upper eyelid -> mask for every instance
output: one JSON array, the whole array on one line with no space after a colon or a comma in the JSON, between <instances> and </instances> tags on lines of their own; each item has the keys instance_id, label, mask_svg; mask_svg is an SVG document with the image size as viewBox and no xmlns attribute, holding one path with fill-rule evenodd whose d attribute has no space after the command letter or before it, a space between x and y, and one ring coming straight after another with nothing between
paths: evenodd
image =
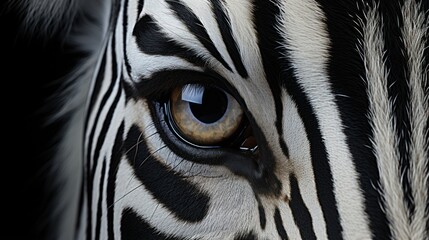
<instances>
[{"instance_id":1,"label":"upper eyelid","mask_svg":"<svg viewBox=\"0 0 429 240\"><path fill-rule=\"evenodd\" d=\"M211 71L201 72L190 70L166 70L155 73L149 78L143 78L138 81L135 85L136 90L139 97L156 100L169 93L177 87L183 86L187 84L197 84L201 85L214 86L222 89L236 98L235 89L232 91L233 87L229 85L225 79Z\"/></svg>"}]
</instances>

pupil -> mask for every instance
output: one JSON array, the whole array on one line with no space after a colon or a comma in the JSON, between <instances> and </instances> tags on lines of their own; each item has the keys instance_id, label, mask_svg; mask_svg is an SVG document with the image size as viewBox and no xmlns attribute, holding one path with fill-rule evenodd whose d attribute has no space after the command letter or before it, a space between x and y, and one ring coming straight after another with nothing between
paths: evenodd
<instances>
[{"instance_id":1,"label":"pupil","mask_svg":"<svg viewBox=\"0 0 429 240\"><path fill-rule=\"evenodd\" d=\"M189 103L191 111L198 120L207 124L213 123L219 120L225 113L227 109L228 104L228 100L226 94L222 91L215 88L206 88L202 100L202 104Z\"/></svg>"}]
</instances>

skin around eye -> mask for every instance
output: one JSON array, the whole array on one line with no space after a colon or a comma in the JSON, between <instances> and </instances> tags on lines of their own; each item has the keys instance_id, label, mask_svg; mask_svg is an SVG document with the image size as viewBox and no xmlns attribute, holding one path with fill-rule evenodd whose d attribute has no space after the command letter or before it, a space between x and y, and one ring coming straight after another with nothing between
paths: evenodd
<instances>
[{"instance_id":1,"label":"skin around eye","mask_svg":"<svg viewBox=\"0 0 429 240\"><path fill-rule=\"evenodd\" d=\"M170 97L170 113L180 136L191 143L196 145L211 146L220 144L226 141L230 138L238 131L243 118L243 111L237 101L229 94L217 88L209 87L204 87L203 93L200 92L202 101L196 103L183 100L183 88L180 87L173 90Z\"/></svg>"}]
</instances>

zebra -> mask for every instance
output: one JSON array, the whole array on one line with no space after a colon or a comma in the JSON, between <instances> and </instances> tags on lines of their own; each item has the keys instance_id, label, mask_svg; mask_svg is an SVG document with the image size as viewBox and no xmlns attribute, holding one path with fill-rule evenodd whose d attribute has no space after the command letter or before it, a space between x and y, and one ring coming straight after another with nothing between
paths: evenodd
<instances>
[{"instance_id":1,"label":"zebra","mask_svg":"<svg viewBox=\"0 0 429 240\"><path fill-rule=\"evenodd\" d=\"M52 239L414 239L429 239L429 82L429 2L425 0L353 0L337 1L315 0L106 0L69 1L28 0L17 5L24 10L23 31L46 39L58 31L78 50L89 52L70 73L55 104L62 104L61 112L52 114L52 119L67 119L55 160L57 171L51 176L53 184L61 189L52 208Z\"/></svg>"}]
</instances>

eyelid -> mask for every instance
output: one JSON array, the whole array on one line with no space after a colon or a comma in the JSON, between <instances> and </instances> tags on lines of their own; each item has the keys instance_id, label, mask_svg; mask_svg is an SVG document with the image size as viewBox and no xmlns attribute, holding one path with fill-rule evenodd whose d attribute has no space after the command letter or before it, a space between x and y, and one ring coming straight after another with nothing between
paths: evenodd
<instances>
[{"instance_id":1,"label":"eyelid","mask_svg":"<svg viewBox=\"0 0 429 240\"><path fill-rule=\"evenodd\" d=\"M199 72L191 70L166 70L164 71L156 72L151 76L147 78L142 78L134 85L137 91L138 97L142 97L146 98L150 100L158 100L162 96L168 95L175 88L183 86L187 84L213 85L217 86L222 87L224 80L218 78L204 72Z\"/></svg>"}]
</instances>

